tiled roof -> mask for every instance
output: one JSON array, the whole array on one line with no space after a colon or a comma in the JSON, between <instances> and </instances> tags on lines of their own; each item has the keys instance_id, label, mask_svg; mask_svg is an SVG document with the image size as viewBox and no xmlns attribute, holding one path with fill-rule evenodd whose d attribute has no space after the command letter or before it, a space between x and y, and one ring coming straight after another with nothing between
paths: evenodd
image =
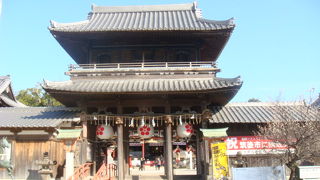
<instances>
[{"instance_id":1,"label":"tiled roof","mask_svg":"<svg viewBox=\"0 0 320 180\"><path fill-rule=\"evenodd\" d=\"M227 133L228 128L216 128L214 129L200 129L200 131L202 131L204 137L226 137L228 136Z\"/></svg>"},{"instance_id":2,"label":"tiled roof","mask_svg":"<svg viewBox=\"0 0 320 180\"><path fill-rule=\"evenodd\" d=\"M124 6L114 7L92 6L92 11L89 15L88 20L74 23L58 23L54 21L51 21L51 27L48 28L52 31L71 32L90 32L113 31L158 31L162 30L169 31L195 31L210 30L233 29L234 27L233 18L225 21L215 21L202 18L201 10L196 7L196 3L191 3L189 4L156 5L140 6Z\"/></svg>"},{"instance_id":3,"label":"tiled roof","mask_svg":"<svg viewBox=\"0 0 320 180\"><path fill-rule=\"evenodd\" d=\"M102 79L94 80L77 80L62 82L46 82L43 84L43 88L48 91L53 90L61 91L80 92L110 93L140 93L149 92L153 93L162 92L173 92L204 91L217 90L225 88L238 88L242 85L242 81L238 78L229 79L219 78L184 78L182 79L123 79L101 80Z\"/></svg>"},{"instance_id":4,"label":"tiled roof","mask_svg":"<svg viewBox=\"0 0 320 180\"><path fill-rule=\"evenodd\" d=\"M312 106L319 108L320 108L320 95L312 104Z\"/></svg>"},{"instance_id":5,"label":"tiled roof","mask_svg":"<svg viewBox=\"0 0 320 180\"><path fill-rule=\"evenodd\" d=\"M283 119L280 117L281 113L285 113L290 119L295 120L302 120L307 117L305 115L307 114L309 119L320 120L319 112L313 108L308 109L304 104L300 103L259 103L250 102L246 103L230 103L223 107L221 106L217 106L212 108L213 114L214 114L210 120L211 123L264 123Z\"/></svg>"},{"instance_id":6,"label":"tiled roof","mask_svg":"<svg viewBox=\"0 0 320 180\"><path fill-rule=\"evenodd\" d=\"M80 137L82 130L83 129L58 129L58 134L56 138L59 139L78 139L76 138Z\"/></svg>"},{"instance_id":7,"label":"tiled roof","mask_svg":"<svg viewBox=\"0 0 320 180\"><path fill-rule=\"evenodd\" d=\"M0 95L0 100L1 100L9 107L26 107L26 105L25 105L20 102L16 100L12 100L12 99L4 95Z\"/></svg>"},{"instance_id":8,"label":"tiled roof","mask_svg":"<svg viewBox=\"0 0 320 180\"><path fill-rule=\"evenodd\" d=\"M7 89L11 82L10 77L8 76L0 76L0 94L1 94Z\"/></svg>"},{"instance_id":9,"label":"tiled roof","mask_svg":"<svg viewBox=\"0 0 320 180\"><path fill-rule=\"evenodd\" d=\"M11 85L11 81L10 76L0 76L0 108L1 106L10 107L25 107L27 106L23 104L16 100L16 99L13 94ZM7 91L8 90L10 91Z\"/></svg>"},{"instance_id":10,"label":"tiled roof","mask_svg":"<svg viewBox=\"0 0 320 180\"><path fill-rule=\"evenodd\" d=\"M74 121L78 117L79 110L74 108L54 107L4 107L0 109L0 128L22 127L29 128L53 127L59 126L62 122L67 121Z\"/></svg>"}]
</instances>

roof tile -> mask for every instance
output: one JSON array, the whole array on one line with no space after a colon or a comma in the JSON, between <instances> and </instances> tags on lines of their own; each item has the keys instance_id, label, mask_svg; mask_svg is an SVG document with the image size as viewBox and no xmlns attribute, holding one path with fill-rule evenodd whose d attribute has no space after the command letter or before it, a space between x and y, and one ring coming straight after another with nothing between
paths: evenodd
<instances>
[{"instance_id":1,"label":"roof tile","mask_svg":"<svg viewBox=\"0 0 320 180\"><path fill-rule=\"evenodd\" d=\"M153 92L169 92L192 91L201 91L212 90L230 87L231 88L233 87L238 88L242 85L242 81L238 78L227 79L217 78L185 78L181 79L129 79L95 80L73 80L71 84L69 81L63 82L45 82L42 87L48 91L53 90L61 91L80 92L90 92L113 93L130 93Z\"/></svg>"},{"instance_id":2,"label":"roof tile","mask_svg":"<svg viewBox=\"0 0 320 180\"><path fill-rule=\"evenodd\" d=\"M162 5L140 6L107 7L95 6L86 21L71 23L58 23L51 20L51 27L49 28L51 31L76 32L121 31L150 31L167 30L171 31L182 30L209 30L234 29L233 18L225 21L216 21L203 19L202 17L197 14L198 9L195 4L181 4L179 5Z\"/></svg>"},{"instance_id":3,"label":"roof tile","mask_svg":"<svg viewBox=\"0 0 320 180\"><path fill-rule=\"evenodd\" d=\"M0 127L56 127L65 121L72 121L76 118L78 113L80 113L79 109L74 108L54 107L5 107L0 109Z\"/></svg>"},{"instance_id":4,"label":"roof tile","mask_svg":"<svg viewBox=\"0 0 320 180\"><path fill-rule=\"evenodd\" d=\"M316 109L309 109L301 103L290 103L292 104L284 103L240 103L242 104L236 103L230 103L223 107L221 106L216 106L212 108L213 114L212 119L209 121L212 123L264 123L272 121L280 120L282 119L281 114L281 108L287 116L293 120L303 120L307 117L304 116L308 109L308 118L313 119L320 120L319 113Z\"/></svg>"}]
</instances>

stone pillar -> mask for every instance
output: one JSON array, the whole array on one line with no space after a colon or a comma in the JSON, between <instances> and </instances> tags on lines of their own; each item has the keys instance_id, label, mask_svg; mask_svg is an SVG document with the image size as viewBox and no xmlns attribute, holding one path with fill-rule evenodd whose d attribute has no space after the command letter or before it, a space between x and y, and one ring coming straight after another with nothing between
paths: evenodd
<instances>
[{"instance_id":1,"label":"stone pillar","mask_svg":"<svg viewBox=\"0 0 320 180\"><path fill-rule=\"evenodd\" d=\"M74 152L73 152L69 151L71 152L66 152L66 166L65 164L66 170L66 179L69 179L74 173Z\"/></svg>"},{"instance_id":2,"label":"stone pillar","mask_svg":"<svg viewBox=\"0 0 320 180\"><path fill-rule=\"evenodd\" d=\"M118 162L117 160L118 166L118 180L124 180L124 154L123 135L123 119L119 117L118 116L116 120L117 128L117 150Z\"/></svg>"},{"instance_id":3,"label":"stone pillar","mask_svg":"<svg viewBox=\"0 0 320 180\"><path fill-rule=\"evenodd\" d=\"M190 161L189 165L189 169L193 169L193 160L192 156L193 158L193 154L192 150L188 153L189 159L189 163Z\"/></svg>"},{"instance_id":4,"label":"stone pillar","mask_svg":"<svg viewBox=\"0 0 320 180\"><path fill-rule=\"evenodd\" d=\"M83 129L82 133L82 137L85 139L87 139L88 134L87 121L83 121L82 124L82 129Z\"/></svg>"},{"instance_id":5,"label":"stone pillar","mask_svg":"<svg viewBox=\"0 0 320 180\"><path fill-rule=\"evenodd\" d=\"M66 179L67 179L73 176L74 172L74 158L75 142L77 141L73 140L65 140L64 143L64 148L66 152L66 160L65 171L65 175Z\"/></svg>"},{"instance_id":6,"label":"stone pillar","mask_svg":"<svg viewBox=\"0 0 320 180\"><path fill-rule=\"evenodd\" d=\"M167 173L167 179L169 180L173 180L173 162L172 158L173 158L172 139L172 121L171 116L166 116L165 119L166 129L165 135L166 133L166 155Z\"/></svg>"}]
</instances>

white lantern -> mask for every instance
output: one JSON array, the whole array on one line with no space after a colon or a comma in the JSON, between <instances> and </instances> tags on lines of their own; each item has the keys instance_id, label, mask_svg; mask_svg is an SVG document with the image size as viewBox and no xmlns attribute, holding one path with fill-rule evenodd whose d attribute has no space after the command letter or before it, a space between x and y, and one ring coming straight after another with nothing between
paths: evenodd
<instances>
[{"instance_id":1,"label":"white lantern","mask_svg":"<svg viewBox=\"0 0 320 180\"><path fill-rule=\"evenodd\" d=\"M154 132L154 128L152 126L148 125L142 125L138 127L138 134L140 137L140 138L144 139L151 138L153 136Z\"/></svg>"},{"instance_id":2,"label":"white lantern","mask_svg":"<svg viewBox=\"0 0 320 180\"><path fill-rule=\"evenodd\" d=\"M99 139L109 139L113 137L114 133L113 128L109 125L99 125L98 127L97 125L96 134Z\"/></svg>"},{"instance_id":3,"label":"white lantern","mask_svg":"<svg viewBox=\"0 0 320 180\"><path fill-rule=\"evenodd\" d=\"M177 135L181 138L183 138L190 137L193 132L193 129L191 124L185 123L183 123L177 126Z\"/></svg>"}]
</instances>

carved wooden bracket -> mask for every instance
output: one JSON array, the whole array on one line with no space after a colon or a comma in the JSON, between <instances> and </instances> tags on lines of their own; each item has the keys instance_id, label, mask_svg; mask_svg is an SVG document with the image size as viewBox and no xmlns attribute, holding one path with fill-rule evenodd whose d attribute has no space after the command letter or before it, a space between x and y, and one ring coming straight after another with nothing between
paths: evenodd
<instances>
[{"instance_id":1,"label":"carved wooden bracket","mask_svg":"<svg viewBox=\"0 0 320 180\"><path fill-rule=\"evenodd\" d=\"M173 123L172 118L171 116L167 115L165 117L165 123L168 124L172 124Z\"/></svg>"},{"instance_id":2,"label":"carved wooden bracket","mask_svg":"<svg viewBox=\"0 0 320 180\"><path fill-rule=\"evenodd\" d=\"M116 122L114 122L118 125L123 124L124 123L123 118L119 117L116 117Z\"/></svg>"},{"instance_id":3,"label":"carved wooden bracket","mask_svg":"<svg viewBox=\"0 0 320 180\"><path fill-rule=\"evenodd\" d=\"M202 115L202 119L207 120L211 118L213 114L211 110L207 109L205 109L204 111L203 109Z\"/></svg>"},{"instance_id":4,"label":"carved wooden bracket","mask_svg":"<svg viewBox=\"0 0 320 180\"><path fill-rule=\"evenodd\" d=\"M68 152L74 152L75 151L75 147L77 139L73 140L64 140L64 150Z\"/></svg>"}]
</instances>

